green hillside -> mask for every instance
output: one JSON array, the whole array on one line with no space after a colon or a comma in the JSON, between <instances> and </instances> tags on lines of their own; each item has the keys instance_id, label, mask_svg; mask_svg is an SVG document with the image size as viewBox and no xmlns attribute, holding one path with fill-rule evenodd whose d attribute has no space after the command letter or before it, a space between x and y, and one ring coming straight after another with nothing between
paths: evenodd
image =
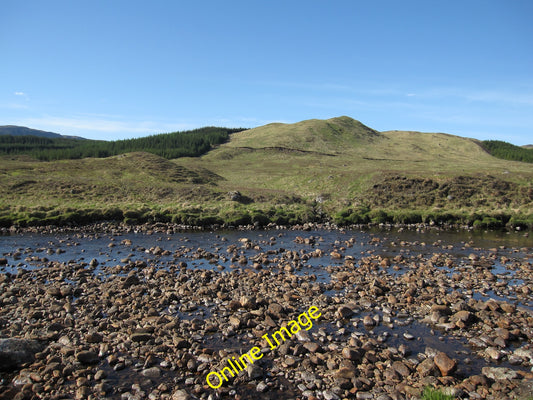
<instances>
[{"instance_id":1,"label":"green hillside","mask_svg":"<svg viewBox=\"0 0 533 400\"><path fill-rule=\"evenodd\" d=\"M169 219L179 211L175 206L176 202L191 199L198 201L216 199L212 186L221 178L210 171L189 169L178 165L161 157L145 152L135 152L107 158L87 158L79 160L65 160L50 162L40 162L25 156L0 158L0 185L3 194L0 200L0 226L18 223L23 225L44 224L86 223L108 219L119 220L137 218Z\"/></svg>"},{"instance_id":2,"label":"green hillside","mask_svg":"<svg viewBox=\"0 0 533 400\"><path fill-rule=\"evenodd\" d=\"M379 133L346 116L325 121L310 120L290 125L274 124L234 134L229 142L210 152L197 160L187 159L175 161L184 165L201 165L207 168L218 168L228 185L236 184L248 189L292 191L308 198L327 192L339 201L344 198L349 199L365 186L374 184L376 177L391 175L421 176L442 179L463 174L484 174L490 171L501 176L510 168L516 172L511 179L525 183L525 177L521 175L533 172L531 166L496 159L482 149L476 141L446 134L394 131Z\"/></svg>"},{"instance_id":3,"label":"green hillside","mask_svg":"<svg viewBox=\"0 0 533 400\"><path fill-rule=\"evenodd\" d=\"M258 148L272 148L279 147L288 149L332 154L343 153L349 148L381 139L382 135L378 132L349 117L340 117L327 120L308 120L293 124L285 124L275 123L234 134L226 147L235 148L243 147Z\"/></svg>"},{"instance_id":4,"label":"green hillside","mask_svg":"<svg viewBox=\"0 0 533 400\"><path fill-rule=\"evenodd\" d=\"M354 220L369 221L378 210L386 212L389 220L418 220L463 218L467 222L473 223L477 214L498 215L508 221L511 216L531 215L533 200L533 167L528 164L497 159L489 154L474 140L446 134L397 131L377 132L348 117L341 117L324 121L316 120L303 121L295 124L272 124L234 134L230 141L200 158L175 160L178 164L214 169L224 179L217 184L225 191L238 190L255 201L247 208L266 210L274 203L274 207L295 207L305 217L322 212L332 217L340 213L357 214ZM486 182L494 182L497 189L490 189ZM428 182L426 186L418 184L420 180ZM293 195L299 200L286 201Z\"/></svg>"},{"instance_id":5,"label":"green hillside","mask_svg":"<svg viewBox=\"0 0 533 400\"><path fill-rule=\"evenodd\" d=\"M7 195L0 198L0 220L2 224L36 224L43 221L76 222L109 218L137 222L161 220L189 224L210 224L217 223L240 224L273 222L283 224L322 220L345 223L388 222L454 222L486 227L509 225L533 226L533 164L494 158L475 140L445 134L398 131L378 132L348 117L325 120L310 120L292 124L272 124L231 134L228 140L200 157L183 157L171 160L145 153L136 153L105 158L40 162L19 157L0 157L0 186Z\"/></svg>"}]
</instances>

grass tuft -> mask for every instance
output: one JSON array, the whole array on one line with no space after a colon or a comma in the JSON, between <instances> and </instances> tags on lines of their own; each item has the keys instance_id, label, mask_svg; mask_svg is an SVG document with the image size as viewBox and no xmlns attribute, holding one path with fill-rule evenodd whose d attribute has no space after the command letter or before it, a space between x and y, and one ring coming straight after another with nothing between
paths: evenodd
<instances>
[{"instance_id":1,"label":"grass tuft","mask_svg":"<svg viewBox=\"0 0 533 400\"><path fill-rule=\"evenodd\" d=\"M422 400L454 400L456 396L444 394L441 390L434 389L430 387L426 387L423 392L422 395Z\"/></svg>"}]
</instances>

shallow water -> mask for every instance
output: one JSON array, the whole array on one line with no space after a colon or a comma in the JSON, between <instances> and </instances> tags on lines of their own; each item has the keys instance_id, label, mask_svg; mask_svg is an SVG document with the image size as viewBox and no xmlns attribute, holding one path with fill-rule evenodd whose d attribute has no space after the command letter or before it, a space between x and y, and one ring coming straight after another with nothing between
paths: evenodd
<instances>
[{"instance_id":1,"label":"shallow water","mask_svg":"<svg viewBox=\"0 0 533 400\"><path fill-rule=\"evenodd\" d=\"M533 263L533 240L520 232L445 231L386 230L332 230L308 231L274 230L197 232L183 232L169 235L160 233L94 234L26 234L0 237L0 257L5 258L8 264L0 267L0 272L15 274L21 269L29 270L47 267L52 262L83 265L96 258L98 266L91 271L103 279L114 272L110 272L113 267L139 261L158 268L168 268L185 262L189 269L203 269L223 272L235 269L254 268L254 257L262 255L271 262L256 267L277 269L290 264L293 273L300 275L313 275L317 282L329 283L335 268L343 265L347 256L353 257L356 268L360 258L372 255L393 258L400 255L411 260L427 260L436 254L445 254L455 260L456 266L468 268L471 264L470 256L474 255L491 261L490 271L497 277L496 282L505 283L510 290L511 296L502 295L497 289L471 291L473 299L488 299L505 300L533 310L532 302L519 302L513 294L513 287L526 283L518 274L512 263L502 261L502 257L524 263ZM391 346L408 345L413 355L424 352L427 346L448 353L461 361L458 373L465 376L480 373L482 367L489 364L473 354L465 339L456 337L446 332L441 332L415 320L402 321L396 314L393 329L382 323L369 332L362 326L346 325L344 335L355 335L359 332L378 338ZM215 350L226 348L249 346L240 338L222 337L218 332L199 339L203 346ZM192 309L176 308L165 311L184 320L198 318L203 319L210 315L209 301ZM382 272L394 276L403 274L410 269L405 264L397 267L393 263ZM334 336L339 329L325 321L318 326ZM384 315L377 305L373 312L360 312L357 317L362 318L366 315ZM344 289L331 288L323 293L327 296L338 296ZM456 272L454 268L440 266L450 278ZM149 250L159 246L163 254L156 255ZM404 333L413 334L414 340L405 340ZM341 253L341 259L332 258L331 252ZM238 262L242 257L246 257L246 264ZM322 251L322 256L316 257L316 250ZM296 243L307 239L309 243ZM514 367L506 363L500 365Z\"/></svg>"},{"instance_id":2,"label":"shallow water","mask_svg":"<svg viewBox=\"0 0 533 400\"><path fill-rule=\"evenodd\" d=\"M170 235L137 233L117 234L63 234L59 235L39 234L0 236L0 255L7 260L7 265L0 266L0 272L16 274L19 269L29 270L46 267L50 262L71 263L88 263L95 258L99 264L92 272L104 278L110 273L105 268L142 260L158 268L166 268L184 261L189 268L217 271L252 268L254 256L267 254L270 263L267 267L276 270L280 266L279 261L290 252L296 252L300 259L292 263L296 275L313 275L318 282L330 283L332 267L343 265L345 256L353 257L356 263L362 257L374 255L391 258L400 255L406 258L428 258L437 253L444 253L458 260L460 265L469 265L469 255L488 256L497 252L492 265L492 273L500 277L507 277L510 287L525 283L522 279L514 279L515 272L500 262L501 257L529 262L533 262L533 240L520 232L449 231L427 230L423 231L407 230L374 230L361 231L345 230L296 231L290 230L222 231L212 232L183 232ZM489 298L512 301L489 289L489 291L472 293L474 298ZM386 268L388 274L395 276L405 273L405 266L395 267ZM167 253L163 255L150 254L149 249L158 246ZM310 239L312 244L296 243L296 238ZM333 251L341 252L342 258L335 259L329 254ZM247 264L240 263L235 259L242 256L247 258ZM322 251L322 256L309 255L318 249ZM533 309L533 303L516 303ZM448 276L454 275L454 268L447 268ZM336 294L336 290L329 290L326 295ZM250 244L243 243L242 238L247 238Z\"/></svg>"},{"instance_id":3,"label":"shallow water","mask_svg":"<svg viewBox=\"0 0 533 400\"><path fill-rule=\"evenodd\" d=\"M267 251L308 253L316 249L323 250L323 256L300 261L303 267L297 274L315 274L319 279L327 281L329 274L323 271L325 266L343 265L343 260L332 259L330 253L341 248L343 257L352 256L356 259L369 254L378 254L388 257L399 255L419 255L426 257L438 252L445 252L455 257L467 259L470 254L487 255L494 249L498 249L498 256L519 257L526 261L533 261L533 240L522 233L467 231L438 231L434 230L420 231L405 230L341 231L326 231L256 230L251 231L185 232L171 235L132 233L118 235L108 234L70 234L55 235L39 234L4 236L0 237L0 254L8 260L8 265L1 268L5 272L16 273L18 268L32 269L41 267L49 261L64 262L88 262L94 258L99 262L99 266L111 266L125 264L121 260L141 260L163 267L183 261L188 263L189 267L214 270L238 266L237 262L232 262L226 250L230 245L235 245L238 254L249 258ZM157 246L169 251L169 255L155 256L144 251ZM198 258L193 254L199 249L220 256L215 259ZM294 241L296 237L314 238L315 244L299 244ZM247 249L240 240L247 237L258 249ZM510 272L496 260L494 273ZM125 240L131 240L131 245L120 244ZM103 272L97 268L96 273Z\"/></svg>"}]
</instances>

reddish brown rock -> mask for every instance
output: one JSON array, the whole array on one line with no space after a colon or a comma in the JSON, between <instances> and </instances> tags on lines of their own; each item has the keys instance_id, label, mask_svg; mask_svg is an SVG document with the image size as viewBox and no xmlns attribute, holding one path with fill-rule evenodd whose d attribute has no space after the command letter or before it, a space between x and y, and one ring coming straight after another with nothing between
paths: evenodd
<instances>
[{"instance_id":1,"label":"reddish brown rock","mask_svg":"<svg viewBox=\"0 0 533 400\"><path fill-rule=\"evenodd\" d=\"M442 376L448 376L452 374L455 370L457 366L457 361L449 357L443 352L439 352L434 358L434 362L441 372Z\"/></svg>"},{"instance_id":2,"label":"reddish brown rock","mask_svg":"<svg viewBox=\"0 0 533 400\"><path fill-rule=\"evenodd\" d=\"M349 348L347 347L342 350L342 356L346 359L354 361L357 361L361 359L363 357L362 356L361 352L355 349Z\"/></svg>"}]
</instances>

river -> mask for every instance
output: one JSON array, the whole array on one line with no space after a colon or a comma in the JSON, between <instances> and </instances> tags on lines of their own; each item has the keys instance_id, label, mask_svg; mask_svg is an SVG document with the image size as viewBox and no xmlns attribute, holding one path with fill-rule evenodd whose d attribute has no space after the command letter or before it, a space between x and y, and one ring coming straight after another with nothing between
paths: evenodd
<instances>
[{"instance_id":1,"label":"river","mask_svg":"<svg viewBox=\"0 0 533 400\"><path fill-rule=\"evenodd\" d=\"M390 347L408 346L409 352L404 356L416 365L429 349L446 352L458 361L456 375L463 378L475 374L480 374L483 367L494 366L527 371L530 361L513 358L513 351L527 344L527 335L531 333L531 327L524 327L523 336L513 337L497 348L501 355L492 359L480 350L476 336L487 327L477 322L470 328L450 327L445 318L430 324L422 311L413 313L409 301L425 303L426 314L437 303L449 304L455 314L450 298L458 298L462 308L475 314L474 302L492 300L508 303L524 314L533 310L532 281L533 240L524 232L446 231L435 229L368 229L364 230L252 230L160 232L75 232L56 234L25 234L0 237L0 273L10 277L39 274L43 270L61 267L61 273L47 276L43 285L69 285L74 288L84 286L88 274L73 273L82 269L103 284L110 279L124 279L134 271L149 268L168 271L171 278L187 271L209 271L211 280L248 273L270 273L281 283L289 275L308 283L323 305L354 304L354 316L344 325L337 319L320 321L320 334L326 338L339 332L350 337L371 339ZM221 302L204 294L201 300L177 299L169 306L159 309L155 306L154 316L172 316L199 326L211 319L221 322ZM242 351L258 340L249 329L245 333L219 334L211 331L192 339L211 353L221 349ZM110 382L127 382L119 391L136 395L129 386L138 383L134 372L128 377L104 361L100 367L107 372ZM151 379L154 387L172 377L179 385L187 387L192 381L177 378L180 367L175 366L173 373L166 371L164 363L159 365L164 372ZM403 302L406 282L416 286L408 277L428 281L419 286L420 292ZM75 291L65 296L75 308L77 302L83 303L83 290ZM283 380L295 396L298 391L298 381L289 374ZM434 287L429 293L441 293L448 300L428 299L424 287ZM352 277L359 268L365 268L372 280ZM404 307L382 303L392 293ZM269 294L240 288L239 293L265 296ZM12 333L8 322L0 332L7 337ZM368 326L362 323L366 316L373 317L374 324ZM320 387L304 383L309 391L320 392ZM189 376L197 378L208 370L203 368ZM269 393L281 393L280 388L272 384ZM138 392L150 393L150 388L139 387ZM251 390L249 384L242 384L241 390ZM370 285L360 287L354 282L366 282ZM305 298L312 300L311 292L307 291ZM430 268L422 274L418 268ZM9 319L13 314L9 313L1 317ZM379 291L370 291L377 284ZM334 318L332 312L323 315ZM371 293L379 293L373 300Z\"/></svg>"}]
</instances>

